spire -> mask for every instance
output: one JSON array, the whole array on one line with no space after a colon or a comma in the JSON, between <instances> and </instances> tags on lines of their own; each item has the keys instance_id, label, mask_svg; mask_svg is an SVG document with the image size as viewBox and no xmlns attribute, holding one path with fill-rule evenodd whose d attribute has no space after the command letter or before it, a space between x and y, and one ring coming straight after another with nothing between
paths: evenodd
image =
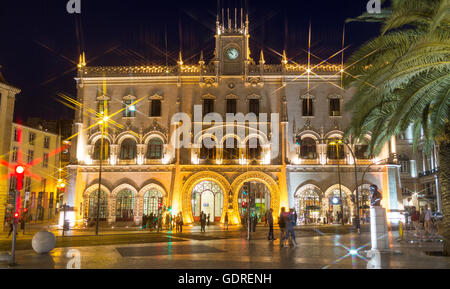
<instances>
[{"instance_id":1,"label":"spire","mask_svg":"<svg viewBox=\"0 0 450 289\"><path fill-rule=\"evenodd\" d=\"M259 63L261 64L264 64L265 62L263 50L261 48L260 57Z\"/></svg>"},{"instance_id":2,"label":"spire","mask_svg":"<svg viewBox=\"0 0 450 289\"><path fill-rule=\"evenodd\" d=\"M204 65L205 63L203 54L203 50L202 49L200 56L199 65Z\"/></svg>"},{"instance_id":3,"label":"spire","mask_svg":"<svg viewBox=\"0 0 450 289\"><path fill-rule=\"evenodd\" d=\"M86 66L85 54L83 51L81 55L80 53L79 59L78 68L80 69Z\"/></svg>"},{"instance_id":4,"label":"spire","mask_svg":"<svg viewBox=\"0 0 450 289\"><path fill-rule=\"evenodd\" d=\"M283 50L282 62L285 66L288 62L287 57L286 55L286 52L287 51Z\"/></svg>"},{"instance_id":5,"label":"spire","mask_svg":"<svg viewBox=\"0 0 450 289\"><path fill-rule=\"evenodd\" d=\"M179 66L183 65L182 54L181 49L179 53L179 58L177 63L179 64L177 65L181 65Z\"/></svg>"}]
</instances>

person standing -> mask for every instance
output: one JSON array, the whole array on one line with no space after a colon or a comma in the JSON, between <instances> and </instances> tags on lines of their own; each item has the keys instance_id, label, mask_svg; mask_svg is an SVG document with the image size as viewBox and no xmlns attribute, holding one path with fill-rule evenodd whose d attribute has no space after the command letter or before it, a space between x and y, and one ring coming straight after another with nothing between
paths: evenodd
<instances>
[{"instance_id":1,"label":"person standing","mask_svg":"<svg viewBox=\"0 0 450 289\"><path fill-rule=\"evenodd\" d=\"M210 226L210 213L208 213L207 218L207 225Z\"/></svg>"},{"instance_id":2,"label":"person standing","mask_svg":"<svg viewBox=\"0 0 450 289\"><path fill-rule=\"evenodd\" d=\"M285 235L286 221L286 216L285 207L281 207L281 212L278 219L278 222L280 230L280 247L285 246L283 247L287 247L285 243L285 239L286 233Z\"/></svg>"},{"instance_id":3,"label":"person standing","mask_svg":"<svg viewBox=\"0 0 450 289\"><path fill-rule=\"evenodd\" d=\"M202 211L200 215L201 231L201 232L205 232L206 220L206 216L203 211Z\"/></svg>"},{"instance_id":4,"label":"person standing","mask_svg":"<svg viewBox=\"0 0 450 289\"><path fill-rule=\"evenodd\" d=\"M179 218L180 222L180 233L183 233L183 214L184 213L180 212L180 220Z\"/></svg>"},{"instance_id":5,"label":"person standing","mask_svg":"<svg viewBox=\"0 0 450 289\"><path fill-rule=\"evenodd\" d=\"M286 226L286 240L289 240L289 236L291 237L292 241L294 247L297 246L295 235L295 231L294 228L295 224L295 220L294 209L290 209Z\"/></svg>"},{"instance_id":6,"label":"person standing","mask_svg":"<svg viewBox=\"0 0 450 289\"><path fill-rule=\"evenodd\" d=\"M432 220L432 212L430 208L431 207L427 207L427 208L424 214L424 225L425 231L429 234L431 234L432 226L433 225Z\"/></svg>"},{"instance_id":7,"label":"person standing","mask_svg":"<svg viewBox=\"0 0 450 289\"><path fill-rule=\"evenodd\" d=\"M273 210L271 207L270 210L266 213L266 217L267 223L269 226L268 239L269 241L273 241L275 240L274 236L273 227Z\"/></svg>"},{"instance_id":8,"label":"person standing","mask_svg":"<svg viewBox=\"0 0 450 289\"><path fill-rule=\"evenodd\" d=\"M23 235L25 235L25 228L26 218L27 217L23 216L22 217L20 220L20 228L22 231Z\"/></svg>"},{"instance_id":9,"label":"person standing","mask_svg":"<svg viewBox=\"0 0 450 289\"><path fill-rule=\"evenodd\" d=\"M229 223L228 216L228 212L226 212L225 217L225 221L224 219L225 223L225 225L227 232L228 230L228 221Z\"/></svg>"}]
</instances>

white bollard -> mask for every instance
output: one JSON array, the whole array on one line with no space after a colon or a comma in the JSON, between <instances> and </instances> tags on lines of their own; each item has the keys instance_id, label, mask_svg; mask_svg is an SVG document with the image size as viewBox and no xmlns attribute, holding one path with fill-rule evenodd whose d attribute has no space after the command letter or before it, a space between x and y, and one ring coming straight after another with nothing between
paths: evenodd
<instances>
[{"instance_id":1,"label":"white bollard","mask_svg":"<svg viewBox=\"0 0 450 289\"><path fill-rule=\"evenodd\" d=\"M371 234L371 238L372 250L386 251L389 250L389 240L388 229L386 219L386 210L380 206L375 206L370 208L370 218Z\"/></svg>"}]
</instances>

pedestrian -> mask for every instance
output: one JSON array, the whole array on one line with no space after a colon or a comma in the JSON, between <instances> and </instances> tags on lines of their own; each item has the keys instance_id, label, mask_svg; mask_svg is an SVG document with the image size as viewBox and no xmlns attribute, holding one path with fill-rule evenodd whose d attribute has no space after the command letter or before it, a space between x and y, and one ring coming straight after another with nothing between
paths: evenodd
<instances>
[{"instance_id":1,"label":"pedestrian","mask_svg":"<svg viewBox=\"0 0 450 289\"><path fill-rule=\"evenodd\" d=\"M210 226L210 213L208 213L207 218L207 225Z\"/></svg>"},{"instance_id":2,"label":"pedestrian","mask_svg":"<svg viewBox=\"0 0 450 289\"><path fill-rule=\"evenodd\" d=\"M285 243L285 239L286 233L285 235L286 221L286 216L285 207L281 207L281 212L278 219L278 222L280 230L280 247L283 246L287 247Z\"/></svg>"},{"instance_id":3,"label":"pedestrian","mask_svg":"<svg viewBox=\"0 0 450 289\"><path fill-rule=\"evenodd\" d=\"M183 216L181 211L180 210L179 217L179 227L180 233L182 233L183 225L184 224L183 221Z\"/></svg>"},{"instance_id":4,"label":"pedestrian","mask_svg":"<svg viewBox=\"0 0 450 289\"><path fill-rule=\"evenodd\" d=\"M420 231L420 215L418 211L417 211L415 207L412 207L411 220L413 224L414 228L416 232L415 234L418 238L419 237L421 236Z\"/></svg>"},{"instance_id":5,"label":"pedestrian","mask_svg":"<svg viewBox=\"0 0 450 289\"><path fill-rule=\"evenodd\" d=\"M228 221L229 223L228 216L228 212L226 212L225 217L225 225L227 232L228 230Z\"/></svg>"},{"instance_id":6,"label":"pedestrian","mask_svg":"<svg viewBox=\"0 0 450 289\"><path fill-rule=\"evenodd\" d=\"M145 229L146 225L146 223L147 215L145 214L143 214L142 219L142 229Z\"/></svg>"},{"instance_id":7,"label":"pedestrian","mask_svg":"<svg viewBox=\"0 0 450 289\"><path fill-rule=\"evenodd\" d=\"M268 224L268 219L269 211L266 211L265 214L264 218L265 226L269 225Z\"/></svg>"},{"instance_id":8,"label":"pedestrian","mask_svg":"<svg viewBox=\"0 0 450 289\"><path fill-rule=\"evenodd\" d=\"M165 223L168 231L170 228L170 215L168 214L166 214L165 219Z\"/></svg>"},{"instance_id":9,"label":"pedestrian","mask_svg":"<svg viewBox=\"0 0 450 289\"><path fill-rule=\"evenodd\" d=\"M268 212L267 210L266 217L267 223L269 226L268 239L269 241L273 241L277 239L274 238L273 225L273 210L271 207Z\"/></svg>"},{"instance_id":10,"label":"pedestrian","mask_svg":"<svg viewBox=\"0 0 450 289\"><path fill-rule=\"evenodd\" d=\"M432 217L432 212L430 208L431 207L427 207L427 208L424 214L424 225L425 231L429 234L431 234L432 226L433 228Z\"/></svg>"},{"instance_id":11,"label":"pedestrian","mask_svg":"<svg viewBox=\"0 0 450 289\"><path fill-rule=\"evenodd\" d=\"M201 211L200 218L201 228L201 232L205 232L206 218L206 216L203 211Z\"/></svg>"},{"instance_id":12,"label":"pedestrian","mask_svg":"<svg viewBox=\"0 0 450 289\"><path fill-rule=\"evenodd\" d=\"M290 209L289 216L288 214L288 219L286 225L286 240L289 240L289 236L291 237L294 248L297 245L295 237L295 232L294 228L295 224L295 218L294 209Z\"/></svg>"},{"instance_id":13,"label":"pedestrian","mask_svg":"<svg viewBox=\"0 0 450 289\"><path fill-rule=\"evenodd\" d=\"M8 238L9 238L11 234L12 234L14 230L14 226L13 221L10 220L9 222L10 230L8 234ZM16 234L17 236L17 231Z\"/></svg>"},{"instance_id":14,"label":"pedestrian","mask_svg":"<svg viewBox=\"0 0 450 289\"><path fill-rule=\"evenodd\" d=\"M23 235L25 235L25 225L26 221L25 216L21 216L23 217L20 219L20 228L22 231Z\"/></svg>"}]
</instances>

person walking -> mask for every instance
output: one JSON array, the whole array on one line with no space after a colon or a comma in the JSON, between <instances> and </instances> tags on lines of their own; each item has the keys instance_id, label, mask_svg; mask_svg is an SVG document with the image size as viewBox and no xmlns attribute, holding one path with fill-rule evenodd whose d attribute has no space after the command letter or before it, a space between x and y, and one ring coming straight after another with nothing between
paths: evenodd
<instances>
[{"instance_id":1,"label":"person walking","mask_svg":"<svg viewBox=\"0 0 450 289\"><path fill-rule=\"evenodd\" d=\"M416 234L414 234L418 237L421 237L420 230L420 214L416 209L415 207L412 207L411 220L413 224L414 228L416 232Z\"/></svg>"},{"instance_id":2,"label":"person walking","mask_svg":"<svg viewBox=\"0 0 450 289\"><path fill-rule=\"evenodd\" d=\"M290 209L286 226L286 240L289 240L289 236L291 237L294 248L295 247L297 246L295 235L295 229L294 231L295 222L295 218L294 209Z\"/></svg>"},{"instance_id":3,"label":"person walking","mask_svg":"<svg viewBox=\"0 0 450 289\"><path fill-rule=\"evenodd\" d=\"M26 218L27 217L23 216L22 217L20 220L20 228L22 231L23 235L25 235L25 228Z\"/></svg>"},{"instance_id":4,"label":"person walking","mask_svg":"<svg viewBox=\"0 0 450 289\"><path fill-rule=\"evenodd\" d=\"M432 212L430 208L431 207L427 207L427 208L424 214L424 225L425 231L429 234L431 234L432 229L433 225L432 220Z\"/></svg>"},{"instance_id":5,"label":"person walking","mask_svg":"<svg viewBox=\"0 0 450 289\"><path fill-rule=\"evenodd\" d=\"M208 213L207 218L207 225L209 228L210 224L210 213Z\"/></svg>"},{"instance_id":6,"label":"person walking","mask_svg":"<svg viewBox=\"0 0 450 289\"><path fill-rule=\"evenodd\" d=\"M228 212L226 212L225 217L225 221L224 219L225 223L225 225L227 232L228 230L228 221L229 223L228 216Z\"/></svg>"},{"instance_id":7,"label":"person walking","mask_svg":"<svg viewBox=\"0 0 450 289\"><path fill-rule=\"evenodd\" d=\"M281 212L278 219L278 222L280 230L280 247L285 246L283 247L287 247L285 243L285 235L286 237L285 231L287 218L285 210L285 207L281 207Z\"/></svg>"},{"instance_id":8,"label":"person walking","mask_svg":"<svg viewBox=\"0 0 450 289\"><path fill-rule=\"evenodd\" d=\"M269 241L273 241L277 239L274 238L273 225L273 210L271 207L270 210L266 213L266 217L267 223L269 227L268 238Z\"/></svg>"},{"instance_id":9,"label":"person walking","mask_svg":"<svg viewBox=\"0 0 450 289\"><path fill-rule=\"evenodd\" d=\"M9 220L9 222L10 230L8 234L8 239L13 232L14 230L14 225L13 220ZM17 236L17 231L16 234Z\"/></svg>"}]
</instances>

